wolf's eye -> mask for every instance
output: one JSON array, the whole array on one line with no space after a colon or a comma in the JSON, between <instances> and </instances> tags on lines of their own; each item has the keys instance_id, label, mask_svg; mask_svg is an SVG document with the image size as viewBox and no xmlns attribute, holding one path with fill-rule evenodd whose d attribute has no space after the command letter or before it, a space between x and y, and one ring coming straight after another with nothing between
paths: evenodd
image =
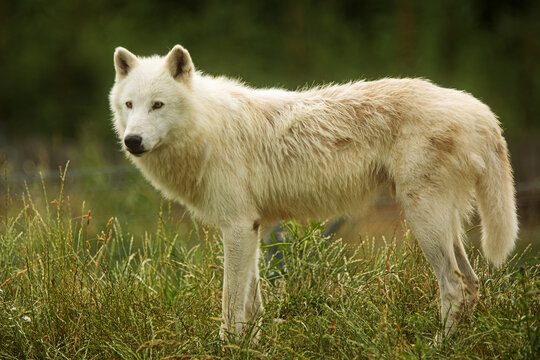
<instances>
[{"instance_id":1,"label":"wolf's eye","mask_svg":"<svg viewBox=\"0 0 540 360\"><path fill-rule=\"evenodd\" d=\"M132 107L132 103L133 102L129 101L125 103L126 107L129 109L133 108Z\"/></svg>"},{"instance_id":2,"label":"wolf's eye","mask_svg":"<svg viewBox=\"0 0 540 360\"><path fill-rule=\"evenodd\" d=\"M153 110L160 109L165 104L161 103L163 102L157 101L153 103L152 108Z\"/></svg>"}]
</instances>

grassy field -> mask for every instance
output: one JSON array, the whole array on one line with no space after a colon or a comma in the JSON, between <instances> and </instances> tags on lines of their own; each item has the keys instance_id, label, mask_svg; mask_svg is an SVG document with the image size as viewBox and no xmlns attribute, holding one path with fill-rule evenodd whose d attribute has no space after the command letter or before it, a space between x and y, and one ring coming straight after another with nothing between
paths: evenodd
<instances>
[{"instance_id":1,"label":"grassy field","mask_svg":"<svg viewBox=\"0 0 540 360\"><path fill-rule=\"evenodd\" d=\"M540 353L540 259L530 247L519 251L505 267L495 270L487 264L477 249L469 245L468 252L481 282L481 298L473 316L461 325L455 336L435 343L435 334L441 331L437 283L429 265L408 230L401 238L384 241L381 247L366 238L356 246L342 244L339 240L325 238L320 223L305 227L292 222L285 224L286 242L275 245L283 255L283 260L261 261L262 289L266 310L262 320L260 341L256 344L248 339L234 343L221 342L219 338L223 252L219 236L215 229L200 226L168 202L159 202L159 196L147 187L137 188L138 180L134 180L129 189L116 190L87 203L82 195L60 180L30 185L21 195L4 185L0 230L0 359L363 359L382 358L537 359ZM146 213L144 221L137 215Z\"/></svg>"}]
</instances>

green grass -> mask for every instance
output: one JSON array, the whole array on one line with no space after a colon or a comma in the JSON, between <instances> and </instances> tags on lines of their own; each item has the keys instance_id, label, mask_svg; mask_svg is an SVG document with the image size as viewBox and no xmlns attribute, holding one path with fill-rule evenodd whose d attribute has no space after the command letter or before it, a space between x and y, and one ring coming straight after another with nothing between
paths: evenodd
<instances>
[{"instance_id":1,"label":"green grass","mask_svg":"<svg viewBox=\"0 0 540 360\"><path fill-rule=\"evenodd\" d=\"M5 193L6 212L0 216L0 359L342 359L402 358L407 359L445 359L538 358L540 349L540 259L529 251L520 252L503 269L492 269L475 248L469 247L470 258L481 282L481 298L473 316L461 325L456 335L439 343L434 341L435 334L441 331L437 283L429 266L409 231L400 239L388 241L381 248L369 239L354 247L322 236L322 225L316 224L306 227L290 222L286 224L287 234L285 243L274 245L285 255L283 260L261 261L262 290L266 311L263 316L260 341L255 345L247 339L233 344L219 341L223 252L218 233L214 230L194 225L189 233L180 232L177 216L168 203L163 203L155 213L155 222L144 231L130 235L130 224L93 210L90 217L85 204L75 209L60 184L55 191L29 190L19 196Z\"/></svg>"}]
</instances>

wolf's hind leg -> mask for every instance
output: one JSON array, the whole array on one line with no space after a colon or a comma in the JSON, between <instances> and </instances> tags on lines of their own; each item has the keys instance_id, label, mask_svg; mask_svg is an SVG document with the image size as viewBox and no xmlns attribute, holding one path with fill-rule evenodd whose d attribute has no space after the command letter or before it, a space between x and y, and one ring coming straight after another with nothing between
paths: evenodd
<instances>
[{"instance_id":1,"label":"wolf's hind leg","mask_svg":"<svg viewBox=\"0 0 540 360\"><path fill-rule=\"evenodd\" d=\"M464 295L466 291L465 285L460 275L460 268L467 272L468 276L471 276L472 268L469 273L470 266L463 253L459 255L459 264L456 258L454 240L459 238L459 233L461 218L449 202L450 197L443 196L435 191L424 192L416 191L403 192L400 198L408 222L419 244L432 267L437 278L440 290L441 310L441 318L445 326L445 334L449 334L455 331L456 326L461 318L463 305L465 300Z\"/></svg>"},{"instance_id":2,"label":"wolf's hind leg","mask_svg":"<svg viewBox=\"0 0 540 360\"><path fill-rule=\"evenodd\" d=\"M462 279L466 286L465 293L465 297L464 310L469 316L475 306L478 299L479 289L479 280L477 276L471 266L468 259L462 242L461 237L457 237L454 242L454 252L459 269L460 273L463 275Z\"/></svg>"}]
</instances>

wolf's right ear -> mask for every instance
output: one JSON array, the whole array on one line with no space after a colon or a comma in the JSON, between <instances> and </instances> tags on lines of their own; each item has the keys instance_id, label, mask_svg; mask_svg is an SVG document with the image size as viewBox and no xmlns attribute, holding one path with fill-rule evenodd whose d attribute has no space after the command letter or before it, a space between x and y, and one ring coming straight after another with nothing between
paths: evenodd
<instances>
[{"instance_id":1,"label":"wolf's right ear","mask_svg":"<svg viewBox=\"0 0 540 360\"><path fill-rule=\"evenodd\" d=\"M117 76L117 79L122 79L136 66L138 62L137 57L126 49L122 47L117 47L114 54L114 60L115 68Z\"/></svg>"},{"instance_id":2,"label":"wolf's right ear","mask_svg":"<svg viewBox=\"0 0 540 360\"><path fill-rule=\"evenodd\" d=\"M174 79L179 80L189 81L190 78L194 70L194 66L190 55L188 51L180 45L176 45L169 53L165 58L165 62L166 66Z\"/></svg>"}]
</instances>

